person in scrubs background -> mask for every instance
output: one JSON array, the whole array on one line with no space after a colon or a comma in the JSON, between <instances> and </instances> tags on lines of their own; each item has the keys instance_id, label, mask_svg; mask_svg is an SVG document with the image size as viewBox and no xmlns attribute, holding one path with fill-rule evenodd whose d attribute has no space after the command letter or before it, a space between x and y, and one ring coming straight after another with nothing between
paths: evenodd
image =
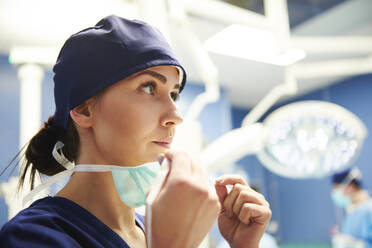
<instances>
[{"instance_id":1,"label":"person in scrubs background","mask_svg":"<svg viewBox=\"0 0 372 248\"><path fill-rule=\"evenodd\" d=\"M365 247L367 248L372 247L372 201L367 191L362 188L362 176L360 170L355 167L338 173L334 174L332 178L333 187L332 192L332 199L335 205L345 211L345 217L342 222L341 228L338 234L334 236L332 242L334 247Z\"/></svg>"}]
</instances>

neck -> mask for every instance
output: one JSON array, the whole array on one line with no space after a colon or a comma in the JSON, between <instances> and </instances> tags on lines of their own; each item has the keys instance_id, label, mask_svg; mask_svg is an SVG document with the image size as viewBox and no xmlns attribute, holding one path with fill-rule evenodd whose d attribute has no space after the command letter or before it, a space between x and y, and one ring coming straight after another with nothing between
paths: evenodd
<instances>
[{"instance_id":1,"label":"neck","mask_svg":"<svg viewBox=\"0 0 372 248\"><path fill-rule=\"evenodd\" d=\"M79 172L72 175L68 183L61 191L56 194L56 196L64 197L73 201L87 210L94 215L113 230L133 230L137 228L135 223L134 210L123 203L116 192L116 189L112 177L111 172Z\"/></svg>"}]
</instances>

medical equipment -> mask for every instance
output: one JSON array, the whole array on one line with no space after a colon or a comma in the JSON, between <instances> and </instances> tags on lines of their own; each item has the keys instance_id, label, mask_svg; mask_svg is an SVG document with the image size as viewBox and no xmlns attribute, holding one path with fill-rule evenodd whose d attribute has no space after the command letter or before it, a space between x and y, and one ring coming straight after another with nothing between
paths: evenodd
<instances>
[{"instance_id":1,"label":"medical equipment","mask_svg":"<svg viewBox=\"0 0 372 248\"><path fill-rule=\"evenodd\" d=\"M365 138L367 134L367 129L361 120L351 112L340 106L329 102L315 101L303 101L290 104L280 108L269 115L264 121L264 125L269 129L263 149L258 153L258 157L262 164L272 171L280 175L294 178L313 177L321 177L335 172L344 169L356 159L360 152Z\"/></svg>"},{"instance_id":2,"label":"medical equipment","mask_svg":"<svg viewBox=\"0 0 372 248\"><path fill-rule=\"evenodd\" d=\"M272 113L261 123L257 123L239 128L229 132L210 144L203 152L202 159L206 166L212 171L232 163L248 154L256 154L263 165L273 172L282 176L296 178L307 178L320 177L345 168L357 158L367 134L367 129L360 119L349 111L333 103L317 101L304 101L290 104L278 109Z\"/></svg>"}]
</instances>

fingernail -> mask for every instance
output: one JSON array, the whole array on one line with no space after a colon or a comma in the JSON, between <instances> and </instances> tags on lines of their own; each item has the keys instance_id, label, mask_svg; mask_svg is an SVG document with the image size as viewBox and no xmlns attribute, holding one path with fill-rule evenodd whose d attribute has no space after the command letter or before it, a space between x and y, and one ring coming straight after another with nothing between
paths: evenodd
<instances>
[{"instance_id":1,"label":"fingernail","mask_svg":"<svg viewBox=\"0 0 372 248\"><path fill-rule=\"evenodd\" d=\"M215 179L215 182L220 183L224 180L220 177L219 177Z\"/></svg>"},{"instance_id":2,"label":"fingernail","mask_svg":"<svg viewBox=\"0 0 372 248\"><path fill-rule=\"evenodd\" d=\"M229 218L231 217L231 213L228 211L226 211L225 214L226 217Z\"/></svg>"},{"instance_id":3,"label":"fingernail","mask_svg":"<svg viewBox=\"0 0 372 248\"><path fill-rule=\"evenodd\" d=\"M158 161L160 165L161 165L164 159L164 155L163 154L159 154L158 157Z\"/></svg>"}]
</instances>

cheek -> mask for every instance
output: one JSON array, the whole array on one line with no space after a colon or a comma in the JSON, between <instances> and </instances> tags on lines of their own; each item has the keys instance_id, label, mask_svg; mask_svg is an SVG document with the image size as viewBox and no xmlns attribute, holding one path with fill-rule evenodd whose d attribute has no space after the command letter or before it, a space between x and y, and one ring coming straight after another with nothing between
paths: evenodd
<instances>
[{"instance_id":1,"label":"cheek","mask_svg":"<svg viewBox=\"0 0 372 248\"><path fill-rule=\"evenodd\" d=\"M120 103L112 101L110 103L105 105L103 111L101 111L100 132L100 138L105 140L105 143L112 143L110 147L117 145L121 147L131 144L141 145L141 143L146 141L146 139L151 139L152 134L156 128L159 121L159 119L154 110L154 105L146 104L146 101L136 104L132 102Z\"/></svg>"}]
</instances>

